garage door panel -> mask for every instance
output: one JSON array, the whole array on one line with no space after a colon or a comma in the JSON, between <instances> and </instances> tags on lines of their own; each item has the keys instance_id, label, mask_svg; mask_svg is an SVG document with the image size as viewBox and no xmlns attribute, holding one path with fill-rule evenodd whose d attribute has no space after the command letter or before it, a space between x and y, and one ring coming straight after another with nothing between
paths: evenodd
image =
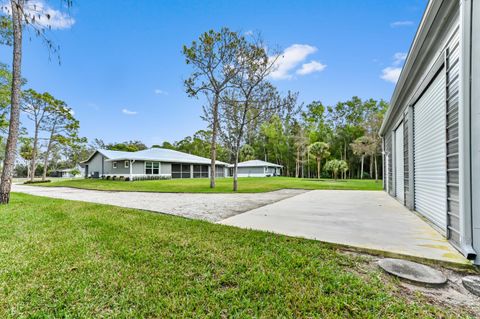
<instances>
[{"instance_id":1,"label":"garage door panel","mask_svg":"<svg viewBox=\"0 0 480 319\"><path fill-rule=\"evenodd\" d=\"M445 93L446 81L445 74L442 70L435 78L414 106L414 172L415 194L415 210L423 215L433 223L442 229L446 229L446 126L446 104Z\"/></svg>"},{"instance_id":2,"label":"garage door panel","mask_svg":"<svg viewBox=\"0 0 480 319\"><path fill-rule=\"evenodd\" d=\"M404 146L404 138L403 123L401 123L395 132L395 174L396 192L396 196L403 204L404 200Z\"/></svg>"}]
</instances>

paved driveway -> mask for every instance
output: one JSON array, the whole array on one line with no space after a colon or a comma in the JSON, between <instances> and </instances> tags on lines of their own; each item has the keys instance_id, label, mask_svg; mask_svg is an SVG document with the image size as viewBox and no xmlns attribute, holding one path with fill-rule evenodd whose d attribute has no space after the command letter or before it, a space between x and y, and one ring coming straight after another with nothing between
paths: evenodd
<instances>
[{"instance_id":1,"label":"paved driveway","mask_svg":"<svg viewBox=\"0 0 480 319\"><path fill-rule=\"evenodd\" d=\"M12 191L25 193L33 195L63 199L114 205L123 207L140 209L153 211L197 219L212 221L217 221L284 199L300 194L304 193L304 190L281 190L273 192L253 194L254 193L224 194L203 194L181 193L164 193L130 192L100 191L58 187L26 186L28 185L14 184Z\"/></svg>"},{"instance_id":2,"label":"paved driveway","mask_svg":"<svg viewBox=\"0 0 480 319\"><path fill-rule=\"evenodd\" d=\"M420 218L384 192L378 191L340 191L321 190L312 191L265 206L231 217L220 222L222 224L267 231L293 236L302 237L362 248L456 263L467 263L467 260L450 245L447 240Z\"/></svg>"},{"instance_id":3,"label":"paved driveway","mask_svg":"<svg viewBox=\"0 0 480 319\"><path fill-rule=\"evenodd\" d=\"M467 263L466 259L451 246L446 239L420 218L384 192L378 191L350 191L320 190L316 191L284 190L266 193L248 194L212 194L121 192L87 190L68 188L14 185L13 191L48 197L113 205L147 210L217 222L227 225L313 239L367 249L455 263Z\"/></svg>"}]
</instances>

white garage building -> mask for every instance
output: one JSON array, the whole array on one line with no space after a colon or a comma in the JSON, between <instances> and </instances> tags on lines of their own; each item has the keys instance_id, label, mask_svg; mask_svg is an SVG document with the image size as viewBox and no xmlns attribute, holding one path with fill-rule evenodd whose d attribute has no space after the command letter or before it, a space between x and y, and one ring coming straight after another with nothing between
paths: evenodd
<instances>
[{"instance_id":1,"label":"white garage building","mask_svg":"<svg viewBox=\"0 0 480 319\"><path fill-rule=\"evenodd\" d=\"M260 160L251 160L247 161L241 162L237 164L237 177L261 177L280 176L283 166L281 165ZM229 176L233 176L234 164L229 165L230 169Z\"/></svg>"},{"instance_id":2,"label":"white garage building","mask_svg":"<svg viewBox=\"0 0 480 319\"><path fill-rule=\"evenodd\" d=\"M439 231L447 237L452 244L468 258L480 265L480 0L430 0L410 50L391 100L391 106L386 115L380 133L383 139L385 179L384 184L386 191L408 207L423 216Z\"/></svg>"}]
</instances>

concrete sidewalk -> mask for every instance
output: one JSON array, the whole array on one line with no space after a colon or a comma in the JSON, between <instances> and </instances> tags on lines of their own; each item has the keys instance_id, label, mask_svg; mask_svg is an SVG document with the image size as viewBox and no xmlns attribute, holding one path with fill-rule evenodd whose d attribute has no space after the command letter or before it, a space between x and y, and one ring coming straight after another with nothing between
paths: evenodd
<instances>
[{"instance_id":1,"label":"concrete sidewalk","mask_svg":"<svg viewBox=\"0 0 480 319\"><path fill-rule=\"evenodd\" d=\"M309 192L240 214L221 221L219 223L238 227L268 231L276 233L313 239L365 249L459 264L465 264L469 263L447 240L422 219L407 209L384 192L378 191L347 191L320 190Z\"/></svg>"}]
</instances>

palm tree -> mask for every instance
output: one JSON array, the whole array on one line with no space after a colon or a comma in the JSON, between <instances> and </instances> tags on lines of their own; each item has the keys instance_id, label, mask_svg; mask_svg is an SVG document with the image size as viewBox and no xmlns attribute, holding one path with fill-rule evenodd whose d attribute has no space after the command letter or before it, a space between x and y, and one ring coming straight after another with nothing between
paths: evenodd
<instances>
[{"instance_id":1,"label":"palm tree","mask_svg":"<svg viewBox=\"0 0 480 319\"><path fill-rule=\"evenodd\" d=\"M363 136L359 138L358 138L352 143L350 145L354 154L361 157L361 168L360 179L363 179L364 165L364 160L366 155L372 154L372 148L375 147L375 143L372 139L367 136Z\"/></svg>"},{"instance_id":2,"label":"palm tree","mask_svg":"<svg viewBox=\"0 0 480 319\"><path fill-rule=\"evenodd\" d=\"M333 159L333 160L328 161L325 166L325 170L332 173L334 179L337 180L338 174L340 172L345 174L348 170L348 165L346 161L342 160Z\"/></svg>"},{"instance_id":3,"label":"palm tree","mask_svg":"<svg viewBox=\"0 0 480 319\"><path fill-rule=\"evenodd\" d=\"M317 178L320 178L321 166L321 160L330 156L329 148L329 144L328 144L324 142L315 142L309 146L309 152L316 158L317 164Z\"/></svg>"}]
</instances>

